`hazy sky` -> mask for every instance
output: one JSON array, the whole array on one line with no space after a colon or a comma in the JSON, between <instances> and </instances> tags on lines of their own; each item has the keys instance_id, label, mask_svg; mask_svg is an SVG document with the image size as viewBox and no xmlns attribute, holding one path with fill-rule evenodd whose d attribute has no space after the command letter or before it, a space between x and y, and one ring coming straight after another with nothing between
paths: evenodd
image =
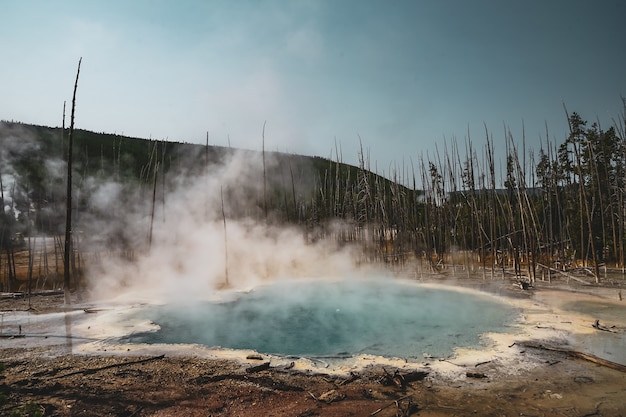
<instances>
[{"instance_id":1,"label":"hazy sky","mask_svg":"<svg viewBox=\"0 0 626 417\"><path fill-rule=\"evenodd\" d=\"M469 131L476 146L483 146L485 122L498 145L504 142L503 125L507 124L520 144L522 120L525 126L527 146L538 149L547 122L552 139L562 142L567 128L562 103L588 120L600 120L606 129L622 110L621 96L626 96L626 2L619 0L428 0L198 0L174 1L144 0L69 1L0 0L0 118L60 127L64 99L70 103L78 58L83 57L77 102L76 127L155 139L204 143L208 130L211 144L231 146L260 150L262 126L266 120L266 149L328 157L334 154L335 142L341 147L344 162L357 163L360 136L373 168L387 172L391 163L406 164L443 149L443 142L456 138L462 148Z\"/></svg>"}]
</instances>

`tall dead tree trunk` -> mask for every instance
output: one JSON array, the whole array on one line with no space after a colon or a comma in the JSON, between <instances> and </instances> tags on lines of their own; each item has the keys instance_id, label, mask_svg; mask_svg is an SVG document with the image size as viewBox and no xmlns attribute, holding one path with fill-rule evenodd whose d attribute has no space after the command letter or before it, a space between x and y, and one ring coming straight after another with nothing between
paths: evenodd
<instances>
[{"instance_id":1,"label":"tall dead tree trunk","mask_svg":"<svg viewBox=\"0 0 626 417\"><path fill-rule=\"evenodd\" d=\"M262 132L262 152L263 174L263 206L265 221L267 225L268 219L268 213L267 190L267 179L266 170L265 147L265 133L266 121L264 121Z\"/></svg>"},{"instance_id":2,"label":"tall dead tree trunk","mask_svg":"<svg viewBox=\"0 0 626 417\"><path fill-rule=\"evenodd\" d=\"M229 287L228 263L228 249L227 228L226 219L224 206L223 189L221 186L220 190L221 202L221 207L223 220L224 234L224 257L225 271L224 269L225 275L225 283L226 287Z\"/></svg>"},{"instance_id":3,"label":"tall dead tree trunk","mask_svg":"<svg viewBox=\"0 0 626 417\"><path fill-rule=\"evenodd\" d=\"M148 250L150 252L153 238L153 231L155 211L156 203L156 199L157 183L159 167L159 162L156 162L155 167L154 165L153 180L152 201L150 223L148 241ZM156 148L156 143L155 146Z\"/></svg>"},{"instance_id":4,"label":"tall dead tree trunk","mask_svg":"<svg viewBox=\"0 0 626 417\"><path fill-rule=\"evenodd\" d=\"M2 178L2 172L0 167L0 230L0 290L8 292L10 291L10 280L7 273L6 278L6 283L2 278L2 256L1 249L6 246L8 249L8 242L3 241L7 236L10 242L10 235L8 231L8 220L5 216L4 193ZM7 271L9 270L7 267Z\"/></svg>"},{"instance_id":5,"label":"tall dead tree trunk","mask_svg":"<svg viewBox=\"0 0 626 417\"><path fill-rule=\"evenodd\" d=\"M68 146L67 175L66 217L65 239L64 258L64 298L66 306L71 304L70 293L70 256L72 249L71 241L72 235L72 150L74 126L75 114L75 109L76 95L82 58L82 56L79 60L75 82L73 93ZM65 128L65 124L63 120L63 129Z\"/></svg>"}]
</instances>

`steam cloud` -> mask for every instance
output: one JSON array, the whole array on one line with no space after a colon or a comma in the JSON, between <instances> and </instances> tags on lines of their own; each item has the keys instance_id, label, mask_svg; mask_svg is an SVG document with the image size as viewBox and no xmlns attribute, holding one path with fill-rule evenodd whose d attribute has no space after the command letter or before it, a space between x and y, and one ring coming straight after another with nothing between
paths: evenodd
<instances>
[{"instance_id":1,"label":"steam cloud","mask_svg":"<svg viewBox=\"0 0 626 417\"><path fill-rule=\"evenodd\" d=\"M23 210L28 210L27 200L28 202L27 190L20 186L25 183L21 180L20 165L39 162L33 157L39 153L39 146L32 134L24 129L19 125L8 126L0 121L0 137L2 140L0 148L0 174L3 186L2 195L4 203L3 213L7 213L13 210L17 215Z\"/></svg>"},{"instance_id":2,"label":"steam cloud","mask_svg":"<svg viewBox=\"0 0 626 417\"><path fill-rule=\"evenodd\" d=\"M263 221L262 208L259 203L263 198L263 161L260 154L241 151L234 153L220 164L211 166L200 175L181 174L169 177L164 188L157 182L151 246L147 247L148 235L150 230L152 185L143 190L115 182L95 183L90 185L91 218L81 217L80 228L85 243L94 253L113 248L145 248L136 252L138 258L131 262L120 261L118 256L103 256L99 267L91 270L89 280L92 298L109 299L119 296L156 300L173 301L195 297L207 298L226 283L226 268L230 287L249 288L272 280L296 277L333 277L353 275L355 266L350 249L322 240L312 243L301 228L273 225ZM266 160L267 172L277 163L270 158ZM226 217L226 236L222 212L222 198Z\"/></svg>"},{"instance_id":3,"label":"steam cloud","mask_svg":"<svg viewBox=\"0 0 626 417\"><path fill-rule=\"evenodd\" d=\"M72 230L75 246L87 267L84 277L90 297L97 300L109 300L119 297L172 301L194 297L207 299L228 281L230 287L247 289L273 280L297 277L346 277L355 274L355 251L330 239L319 239L311 226L289 226L274 213L265 214L263 201L282 193L294 211L293 202L311 198L314 168L302 166L306 158L296 158L293 168L282 166L272 153L266 154L265 162L260 152L228 150L219 162L206 166L202 147L197 147L188 155L177 154L169 170L157 169L156 183L152 184L156 160L147 170L142 181L116 180L115 176L96 175L87 177L85 167L74 166L74 209ZM12 232L33 233L42 227L49 234L62 235L65 225L65 197L66 161L45 154L36 132L19 124L0 122L0 157L6 215L14 217ZM37 194L23 188L32 172L39 174ZM36 207L37 217L18 220L18 214ZM46 146L63 146L61 142L48 141ZM327 231L340 226L325 225Z\"/></svg>"}]
</instances>

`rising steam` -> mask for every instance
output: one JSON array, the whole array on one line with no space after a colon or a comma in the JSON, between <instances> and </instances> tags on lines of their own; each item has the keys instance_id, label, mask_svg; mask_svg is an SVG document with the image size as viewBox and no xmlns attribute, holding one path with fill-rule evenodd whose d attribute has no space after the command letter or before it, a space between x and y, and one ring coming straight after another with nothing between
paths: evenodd
<instances>
[{"instance_id":1,"label":"rising steam","mask_svg":"<svg viewBox=\"0 0 626 417\"><path fill-rule=\"evenodd\" d=\"M180 174L176 176L169 174L165 188L158 185L151 244L146 244L151 218L151 198L146 197L153 191L110 182L91 185L90 200L92 218L81 218L80 226L84 241L92 253L117 252L125 248L136 249L134 262L121 262L119 256L100 256L99 266L90 270L89 283L91 296L96 299L110 299L120 295L172 301L190 297L207 298L226 283L226 268L230 287L248 288L268 281L293 277L344 276L354 273L354 262L349 249L341 249L329 241L312 242L301 228L282 226L262 215L264 173L260 154L248 152L235 152L219 164L208 167L201 175ZM226 249L224 224L222 214L222 198L226 217ZM266 165L271 168L277 162L268 158Z\"/></svg>"},{"instance_id":2,"label":"rising steam","mask_svg":"<svg viewBox=\"0 0 626 417\"><path fill-rule=\"evenodd\" d=\"M119 174L120 168L87 169L88 159L74 166L74 209L72 231L75 248L85 272L81 277L80 288L87 287L90 297L96 300L109 300L120 296L169 300L210 297L219 287L248 288L273 280L297 277L346 277L355 273L355 251L335 240L318 239L315 219L307 219L297 207L296 202L310 201L315 191L315 171L308 158L293 157L293 165L275 154L254 152L228 149L210 163L202 147L178 147L175 153L152 159L139 180L133 175ZM60 157L63 143L55 133L42 133L18 124L1 122L0 127L0 164L4 194L4 215L11 222L11 233L34 234L36 229L51 237L60 235L65 227L64 212L66 162ZM283 201L290 208L279 213L267 212L265 202L270 199ZM8 228L3 228L3 242L9 241ZM299 216L299 226L292 226L295 215ZM20 188L31 183L37 184L33 189ZM326 232L338 226L326 224ZM33 212L32 218L19 214ZM290 227L284 216L293 220ZM32 175L40 176L34 182Z\"/></svg>"}]
</instances>

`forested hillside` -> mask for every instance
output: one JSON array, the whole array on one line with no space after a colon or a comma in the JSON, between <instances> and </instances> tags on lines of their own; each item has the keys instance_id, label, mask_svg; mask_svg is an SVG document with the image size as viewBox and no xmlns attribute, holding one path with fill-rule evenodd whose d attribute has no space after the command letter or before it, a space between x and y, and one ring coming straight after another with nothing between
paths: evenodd
<instances>
[{"instance_id":1,"label":"forested hillside","mask_svg":"<svg viewBox=\"0 0 626 417\"><path fill-rule=\"evenodd\" d=\"M74 131L74 205L75 273L79 275L86 257L110 252L132 260L135 253L149 250L155 222L166 220L166 201L176 200L211 221L222 221L245 220L268 226L289 225L300 229L308 241L326 240L359 246L364 262L385 262L403 266L407 260L418 260L435 272L459 264L466 272L479 269L485 277L508 272L532 281L581 267L596 281L603 278L602 267L624 268L626 233L626 161L625 122L623 116L606 130L574 113L568 116L570 134L559 141L546 138L539 149L520 152L518 139L506 134L506 161L495 160L493 136L488 133L485 146L477 149L468 138L462 145L451 143L431 161L422 159L384 178L371 172L369 157L361 152L358 167L327 159L270 152L256 152L213 146L140 139L80 130ZM56 259L61 251L65 204L67 133L58 128L3 122L0 126L0 208L0 282L3 290L16 290L26 277L46 283L43 277L58 276L61 267ZM28 263L20 270L14 254L20 250L28 251ZM498 166L506 166L506 173L498 174ZM179 194L180 189L192 190L192 194Z\"/></svg>"},{"instance_id":2,"label":"forested hillside","mask_svg":"<svg viewBox=\"0 0 626 417\"><path fill-rule=\"evenodd\" d=\"M343 241L363 240L366 226L374 231L374 223L389 230L395 221L395 205L406 204L410 198L416 204L418 193L370 172L365 163L359 168L334 160L273 152L257 152L224 147L141 139L75 129L73 148L73 238L77 241L75 255L80 259L80 251L130 253L144 250L149 246L152 224L167 199L177 198L177 190L194 187L207 195L204 204L201 197L188 202L189 205L205 205L207 220L217 214L230 219L247 219L269 225L294 225L302 228L308 239L317 240L329 237ZM65 226L67 133L58 128L3 122L0 127L1 195L0 275L4 290L17 286L19 277L46 275L52 270L56 279L63 268L56 259L63 251L61 239ZM15 250L34 252L30 262L20 271L13 259ZM32 261L35 253L46 258L44 267ZM128 229L136 230L138 224L145 225L145 233L128 234ZM222 208L210 203L217 192ZM78 272L81 266L79 259L73 262ZM371 256L381 258L379 251L372 251ZM207 180L206 189L196 183ZM220 182L216 190L214 181Z\"/></svg>"}]
</instances>

